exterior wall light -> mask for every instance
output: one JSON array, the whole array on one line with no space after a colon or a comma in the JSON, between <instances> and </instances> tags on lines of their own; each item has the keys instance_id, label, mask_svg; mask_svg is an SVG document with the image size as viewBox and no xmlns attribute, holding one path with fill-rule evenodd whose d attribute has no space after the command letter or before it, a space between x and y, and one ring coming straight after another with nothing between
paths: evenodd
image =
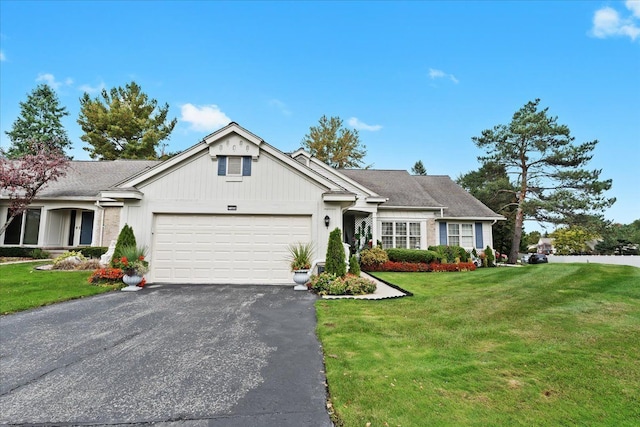
<instances>
[{"instance_id":1,"label":"exterior wall light","mask_svg":"<svg viewBox=\"0 0 640 427\"><path fill-rule=\"evenodd\" d=\"M330 223L330 218L327 214L324 218L324 222L326 227L328 228Z\"/></svg>"}]
</instances>

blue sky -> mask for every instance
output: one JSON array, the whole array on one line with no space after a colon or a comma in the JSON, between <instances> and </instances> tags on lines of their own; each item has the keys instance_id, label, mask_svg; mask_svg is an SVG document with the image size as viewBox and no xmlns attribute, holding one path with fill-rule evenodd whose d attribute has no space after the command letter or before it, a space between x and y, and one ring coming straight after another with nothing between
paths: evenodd
<instances>
[{"instance_id":1,"label":"blue sky","mask_svg":"<svg viewBox=\"0 0 640 427\"><path fill-rule=\"evenodd\" d=\"M63 122L75 148L72 153L76 159L87 159L78 123L79 99L85 90L95 97L101 88L123 86L134 79L148 95L170 106L170 116L179 118L166 150L176 152L197 143L202 137L233 120L284 152L298 149L301 139L322 115L342 117L346 126L357 128L368 153L365 162L379 169L408 169L421 159L429 173L456 176L478 168L477 156L482 154L470 140L484 129L508 123L516 110L537 97L559 122L568 125L577 142L600 140L589 168L603 169L601 177L614 179L610 195L619 200L605 215L609 219L626 224L640 217L640 1L324 2L80 2L14 1L0 0L0 144L5 148L10 144L5 134L19 114L19 104L40 81L52 85L70 114Z\"/></svg>"}]
</instances>

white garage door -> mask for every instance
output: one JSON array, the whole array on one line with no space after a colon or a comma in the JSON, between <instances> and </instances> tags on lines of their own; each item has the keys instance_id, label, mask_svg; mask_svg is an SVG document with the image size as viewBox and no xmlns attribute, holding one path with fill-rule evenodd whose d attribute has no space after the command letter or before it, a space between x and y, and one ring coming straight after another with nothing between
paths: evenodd
<instances>
[{"instance_id":1,"label":"white garage door","mask_svg":"<svg viewBox=\"0 0 640 427\"><path fill-rule=\"evenodd\" d=\"M287 248L290 243L311 242L311 216L227 215L180 215L158 214L154 218L154 230L151 265L152 280L156 282L177 283L232 283L265 284L292 283L292 275L286 260L288 253Z\"/></svg>"}]
</instances>

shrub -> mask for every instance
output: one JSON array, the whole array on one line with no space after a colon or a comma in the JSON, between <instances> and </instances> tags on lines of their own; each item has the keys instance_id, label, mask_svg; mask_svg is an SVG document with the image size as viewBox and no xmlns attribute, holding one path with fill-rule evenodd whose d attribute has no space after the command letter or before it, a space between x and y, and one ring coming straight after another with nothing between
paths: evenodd
<instances>
[{"instance_id":1,"label":"shrub","mask_svg":"<svg viewBox=\"0 0 640 427\"><path fill-rule=\"evenodd\" d=\"M38 248L32 250L29 254L30 257L34 259L47 259L51 257L50 253Z\"/></svg>"},{"instance_id":2,"label":"shrub","mask_svg":"<svg viewBox=\"0 0 640 427\"><path fill-rule=\"evenodd\" d=\"M122 256L122 252L123 248L128 247L136 247L136 241L135 236L132 229L129 225L125 224L120 233L118 237L112 258L111 264L112 268L116 266L114 262L115 260L119 260Z\"/></svg>"},{"instance_id":3,"label":"shrub","mask_svg":"<svg viewBox=\"0 0 640 427\"><path fill-rule=\"evenodd\" d=\"M315 276L311 277L310 285L310 289L315 292L321 295L326 295L329 290L330 285L337 277L337 276L325 272Z\"/></svg>"},{"instance_id":4,"label":"shrub","mask_svg":"<svg viewBox=\"0 0 640 427\"><path fill-rule=\"evenodd\" d=\"M30 253L32 252L33 248L15 247L0 247L0 256L5 257L30 257Z\"/></svg>"},{"instance_id":5,"label":"shrub","mask_svg":"<svg viewBox=\"0 0 640 427\"><path fill-rule=\"evenodd\" d=\"M458 246L439 245L437 246L429 246L428 250L437 252L441 258L441 262L450 263L455 263L458 257L460 262L468 262L470 258L470 254L462 247Z\"/></svg>"},{"instance_id":6,"label":"shrub","mask_svg":"<svg viewBox=\"0 0 640 427\"><path fill-rule=\"evenodd\" d=\"M121 257L112 259L112 266L123 270L125 274L130 276L135 275L143 276L148 270L149 272L148 263L145 259L146 248L131 246L126 246L121 249Z\"/></svg>"},{"instance_id":7,"label":"shrub","mask_svg":"<svg viewBox=\"0 0 640 427\"><path fill-rule=\"evenodd\" d=\"M84 247L73 249L80 252L87 258L96 258L98 259L104 254L108 251L108 247L99 247L95 246L97 247Z\"/></svg>"},{"instance_id":8,"label":"shrub","mask_svg":"<svg viewBox=\"0 0 640 427\"><path fill-rule=\"evenodd\" d=\"M429 250L406 249L402 249L392 248L385 251L387 252L389 261L397 262L420 263L424 263L429 264L433 262L440 262L441 258L437 252Z\"/></svg>"},{"instance_id":9,"label":"shrub","mask_svg":"<svg viewBox=\"0 0 640 427\"><path fill-rule=\"evenodd\" d=\"M55 258L53 261L54 268L59 264L63 262L78 264L86 259L82 253L74 251L67 251Z\"/></svg>"},{"instance_id":10,"label":"shrub","mask_svg":"<svg viewBox=\"0 0 640 427\"><path fill-rule=\"evenodd\" d=\"M375 292L376 285L373 281L360 277L349 274L343 277L339 277L335 275L327 273L323 273L312 277L310 288L315 292L321 295L358 295L367 294Z\"/></svg>"},{"instance_id":11,"label":"shrub","mask_svg":"<svg viewBox=\"0 0 640 427\"><path fill-rule=\"evenodd\" d=\"M349 264L349 274L356 275L354 276L359 276L361 272L360 266L357 258L354 254L350 257Z\"/></svg>"},{"instance_id":12,"label":"shrub","mask_svg":"<svg viewBox=\"0 0 640 427\"><path fill-rule=\"evenodd\" d=\"M488 246L487 246L484 251L486 256L486 259L488 267L495 267L495 257L492 249Z\"/></svg>"},{"instance_id":13,"label":"shrub","mask_svg":"<svg viewBox=\"0 0 640 427\"><path fill-rule=\"evenodd\" d=\"M330 234L328 244L325 268L327 273L334 274L340 277L344 276L346 273L346 269L345 252L342 243L341 232L339 228L335 228Z\"/></svg>"},{"instance_id":14,"label":"shrub","mask_svg":"<svg viewBox=\"0 0 640 427\"><path fill-rule=\"evenodd\" d=\"M367 249L363 250L360 255L360 260L362 265L365 269L369 269L373 266L385 263L389 260L387 252L380 247L373 247L375 248Z\"/></svg>"},{"instance_id":15,"label":"shrub","mask_svg":"<svg viewBox=\"0 0 640 427\"><path fill-rule=\"evenodd\" d=\"M88 270L93 270L97 269L101 267L99 260L91 259L79 261L77 259L67 258L54 264L52 267L53 270L79 270L83 271Z\"/></svg>"},{"instance_id":16,"label":"shrub","mask_svg":"<svg viewBox=\"0 0 640 427\"><path fill-rule=\"evenodd\" d=\"M368 279L361 277L352 275L348 275L341 279L346 285L346 294L351 295L358 295L369 294L374 293L377 287L376 283Z\"/></svg>"}]
</instances>

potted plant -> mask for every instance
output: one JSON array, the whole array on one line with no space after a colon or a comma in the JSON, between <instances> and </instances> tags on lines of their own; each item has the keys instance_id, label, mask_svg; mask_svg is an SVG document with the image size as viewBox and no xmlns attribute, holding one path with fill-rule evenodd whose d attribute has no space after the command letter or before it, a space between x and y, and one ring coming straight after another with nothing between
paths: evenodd
<instances>
[{"instance_id":1,"label":"potted plant","mask_svg":"<svg viewBox=\"0 0 640 427\"><path fill-rule=\"evenodd\" d=\"M311 259L313 252L313 243L296 243L288 246L289 255L288 259L290 263L291 270L294 274L293 279L296 284L294 288L296 290L307 290L306 283L308 283L310 278L309 270L311 267Z\"/></svg>"},{"instance_id":2,"label":"potted plant","mask_svg":"<svg viewBox=\"0 0 640 427\"><path fill-rule=\"evenodd\" d=\"M121 268L124 274L123 281L128 286L122 289L124 291L137 291L141 289L140 285L144 278L144 274L149 271L148 263L145 259L145 255L146 249L134 246L129 246L122 248L120 256L114 263L116 268Z\"/></svg>"}]
</instances>

